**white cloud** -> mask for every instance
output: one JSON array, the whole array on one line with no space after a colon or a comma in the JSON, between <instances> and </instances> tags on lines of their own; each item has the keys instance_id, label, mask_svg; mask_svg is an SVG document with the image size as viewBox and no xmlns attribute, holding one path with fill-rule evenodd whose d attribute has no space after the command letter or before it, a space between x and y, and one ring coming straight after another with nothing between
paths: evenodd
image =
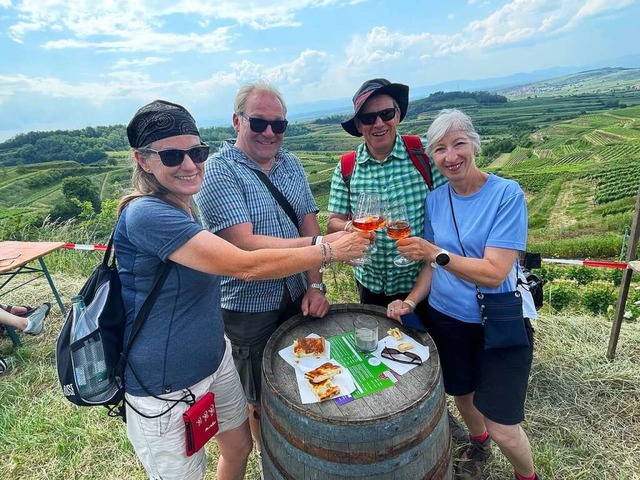
<instances>
[{"instance_id":1,"label":"white cloud","mask_svg":"<svg viewBox=\"0 0 640 480\"><path fill-rule=\"evenodd\" d=\"M637 1L637 0L543 0L512 0L484 18L472 21L459 32L453 32L447 35L437 35L426 32L415 34L408 34L392 31L386 27L373 27L365 37L354 35L345 50L347 58L345 62L347 68L356 67L365 70L373 65L402 58L413 58L424 59L461 53L467 51L479 51L520 44L541 37L561 34L572 27L583 18L621 9ZM469 0L469 4L477 3L477 0Z\"/></svg>"},{"instance_id":2,"label":"white cloud","mask_svg":"<svg viewBox=\"0 0 640 480\"><path fill-rule=\"evenodd\" d=\"M186 34L164 33L158 33L150 31L138 31L131 35L127 33L125 38L113 40L88 41L82 40L65 40L49 41L44 44L44 49L56 49L75 48L84 49L93 48L105 51L138 52L177 53L195 51L202 53L210 53L229 50L228 42L232 37L229 33L229 28L221 27L211 32L200 35L193 33Z\"/></svg>"},{"instance_id":3,"label":"white cloud","mask_svg":"<svg viewBox=\"0 0 640 480\"><path fill-rule=\"evenodd\" d=\"M128 37L154 29L159 30L167 27L171 15L193 16L193 24L206 31L214 20L225 21L258 29L290 27L298 27L302 24L295 18L298 12L312 8L323 8L334 5L350 4L349 0L248 0L241 2L234 0L220 0L213 2L203 2L199 0L172 1L168 0L114 0L103 2L96 2L88 0L27 0L13 5L5 0L1 0L8 9L12 7L19 13L20 21L8 29L14 41L21 42L25 36L34 31L49 30L60 31L73 38L85 38L101 36ZM58 45L76 47L77 43L69 41ZM101 41L95 40L90 46L100 45Z\"/></svg>"},{"instance_id":4,"label":"white cloud","mask_svg":"<svg viewBox=\"0 0 640 480\"><path fill-rule=\"evenodd\" d=\"M113 70L119 70L126 69L132 67L145 67L150 66L169 61L170 60L166 58L156 57L146 57L144 58L129 60L121 59L114 63L110 68Z\"/></svg>"}]
</instances>

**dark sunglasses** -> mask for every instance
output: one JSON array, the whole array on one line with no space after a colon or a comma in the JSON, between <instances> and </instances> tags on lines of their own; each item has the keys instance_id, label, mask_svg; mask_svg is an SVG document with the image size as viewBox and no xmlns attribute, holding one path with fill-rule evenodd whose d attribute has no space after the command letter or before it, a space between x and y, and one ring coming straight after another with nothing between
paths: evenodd
<instances>
[{"instance_id":1,"label":"dark sunglasses","mask_svg":"<svg viewBox=\"0 0 640 480\"><path fill-rule=\"evenodd\" d=\"M197 164L202 163L209 157L210 146L203 143L202 144L186 150L178 149L155 150L150 148L141 148L138 150L142 153L153 153L159 155L160 159L164 166L171 167L175 167L181 165L184 160L185 154L189 155L192 161Z\"/></svg>"},{"instance_id":2,"label":"dark sunglasses","mask_svg":"<svg viewBox=\"0 0 640 480\"><path fill-rule=\"evenodd\" d=\"M269 121L264 119L253 117L247 116L243 111L238 114L245 119L249 121L250 129L255 133L262 133L266 130L267 126L271 126L271 128L274 134L282 134L286 131L288 124L288 120L277 120Z\"/></svg>"},{"instance_id":3,"label":"dark sunglasses","mask_svg":"<svg viewBox=\"0 0 640 480\"><path fill-rule=\"evenodd\" d=\"M376 112L363 113L358 115L359 121L364 125L373 125L375 122L378 116L385 122L391 120L395 117L396 111L396 107L384 109Z\"/></svg>"},{"instance_id":4,"label":"dark sunglasses","mask_svg":"<svg viewBox=\"0 0 640 480\"><path fill-rule=\"evenodd\" d=\"M393 348L385 347L381 352L381 356L386 359L387 359L401 363L410 364L421 365L423 362L420 356L412 352L406 351L407 352L402 352L399 350Z\"/></svg>"}]
</instances>

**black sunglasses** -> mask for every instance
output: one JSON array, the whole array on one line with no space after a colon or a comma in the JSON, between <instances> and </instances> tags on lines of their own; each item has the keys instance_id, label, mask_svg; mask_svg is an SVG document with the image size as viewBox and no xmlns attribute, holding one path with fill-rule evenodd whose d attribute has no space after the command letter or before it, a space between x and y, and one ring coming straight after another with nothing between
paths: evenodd
<instances>
[{"instance_id":1,"label":"black sunglasses","mask_svg":"<svg viewBox=\"0 0 640 480\"><path fill-rule=\"evenodd\" d=\"M160 159L164 166L171 167L175 167L181 165L184 160L185 154L189 155L192 161L197 164L202 163L209 157L210 146L203 143L202 144L186 150L178 149L155 150L150 148L141 148L138 150L142 153L153 153L159 155Z\"/></svg>"},{"instance_id":2,"label":"black sunglasses","mask_svg":"<svg viewBox=\"0 0 640 480\"><path fill-rule=\"evenodd\" d=\"M255 133L262 133L266 130L267 126L271 126L271 128L274 134L282 134L286 131L288 124L288 120L277 120L269 121L264 119L253 117L247 116L243 111L238 114L245 119L249 121L250 129Z\"/></svg>"},{"instance_id":3,"label":"black sunglasses","mask_svg":"<svg viewBox=\"0 0 640 480\"><path fill-rule=\"evenodd\" d=\"M420 365L423 363L421 357L414 353L408 351L402 352L399 350L393 348L385 347L381 352L381 356L386 359L392 360L400 363Z\"/></svg>"},{"instance_id":4,"label":"black sunglasses","mask_svg":"<svg viewBox=\"0 0 640 480\"><path fill-rule=\"evenodd\" d=\"M393 107L374 112L364 113L358 115L357 117L363 125L373 125L375 122L378 116L385 122L392 120L395 116L397 108Z\"/></svg>"}]
</instances>

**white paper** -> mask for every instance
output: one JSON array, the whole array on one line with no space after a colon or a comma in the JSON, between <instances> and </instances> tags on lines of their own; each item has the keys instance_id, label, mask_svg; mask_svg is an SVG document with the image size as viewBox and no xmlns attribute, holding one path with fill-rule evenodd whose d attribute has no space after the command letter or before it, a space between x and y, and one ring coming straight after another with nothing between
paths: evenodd
<instances>
[{"instance_id":1,"label":"white paper","mask_svg":"<svg viewBox=\"0 0 640 480\"><path fill-rule=\"evenodd\" d=\"M342 372L332 378L333 384L340 387L340 392L338 396L347 395L355 391L356 387L350 372L342 365L335 360L330 359L330 344L327 340L326 345L327 355L310 357L295 358L293 354L293 344L279 351L279 355L290 365L294 368L299 389L302 404L309 404L319 402L312 390L308 380L304 378L304 374L329 361L334 364L342 367ZM307 338L315 338L320 336L317 334L309 334Z\"/></svg>"},{"instance_id":2,"label":"white paper","mask_svg":"<svg viewBox=\"0 0 640 480\"><path fill-rule=\"evenodd\" d=\"M416 364L410 364L398 362L382 357L381 352L386 347L393 348L397 348L400 343L410 342L414 344L414 348L407 350L420 356L424 364L429 358L429 346L424 346L411 337L404 333L403 334L403 338L399 340L390 335L380 340L377 348L372 354L395 372L402 375L419 366Z\"/></svg>"}]
</instances>

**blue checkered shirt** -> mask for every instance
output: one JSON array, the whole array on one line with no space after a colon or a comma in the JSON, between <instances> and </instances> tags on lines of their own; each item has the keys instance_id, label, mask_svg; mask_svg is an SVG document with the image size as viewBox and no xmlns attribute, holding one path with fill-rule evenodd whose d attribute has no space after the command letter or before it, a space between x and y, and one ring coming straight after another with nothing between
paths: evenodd
<instances>
[{"instance_id":1,"label":"blue checkered shirt","mask_svg":"<svg viewBox=\"0 0 640 480\"><path fill-rule=\"evenodd\" d=\"M201 190L195 197L205 227L214 233L241 223L253 223L253 234L284 238L300 238L299 231L254 171L260 170L235 144L234 140L222 141L219 151L208 159L205 166L205 177ZM247 282L231 277L222 277L221 286L221 308L246 313L254 313L277 310L283 297L285 284L292 299L298 299L306 290L306 280L303 273L280 279ZM269 178L291 204L301 225L305 216L318 210L300 161L295 155L281 149L276 153L275 162L270 171Z\"/></svg>"},{"instance_id":2,"label":"blue checkered shirt","mask_svg":"<svg viewBox=\"0 0 640 480\"><path fill-rule=\"evenodd\" d=\"M386 194L390 203L403 203L407 208L412 236L424 236L425 200L429 191L424 179L412 162L399 133L392 151L383 163L372 157L363 143L356 150L356 162L351 178L349 199L347 187L343 180L340 161L333 173L328 208L329 212L347 216L355 204L359 194L365 191ZM360 283L373 292L389 295L409 292L414 285L422 264L405 267L399 267L393 264L393 258L398 254L394 240L386 236L386 230L377 232L376 239L377 253L371 254L372 264L355 269L355 276ZM446 183L446 179L437 169L434 162L430 160L433 183L434 188ZM423 138L423 145L426 151L426 143Z\"/></svg>"}]
</instances>

